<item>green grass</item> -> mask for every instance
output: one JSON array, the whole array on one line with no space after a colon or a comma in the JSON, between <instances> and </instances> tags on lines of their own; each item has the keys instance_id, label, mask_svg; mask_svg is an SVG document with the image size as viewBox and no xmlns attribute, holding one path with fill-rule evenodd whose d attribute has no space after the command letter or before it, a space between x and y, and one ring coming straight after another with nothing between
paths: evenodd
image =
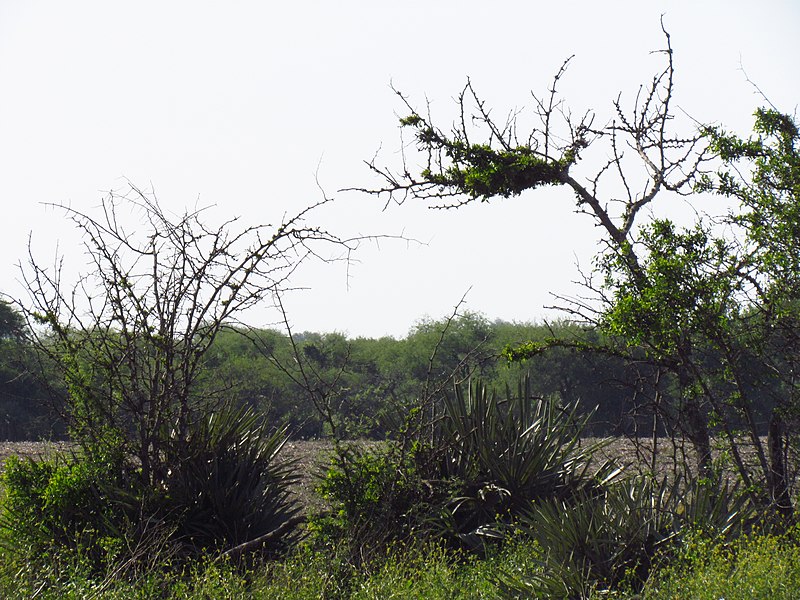
<instances>
[{"instance_id":1,"label":"green grass","mask_svg":"<svg viewBox=\"0 0 800 600\"><path fill-rule=\"evenodd\" d=\"M225 598L370 600L375 599L491 599L504 597L497 584L501 572L531 572L539 567L540 550L530 542L517 540L485 559L455 554L432 545L412 549L399 547L367 563L367 567L357 571L347 560L348 553L342 549L315 550L303 545L284 559L255 565L245 569L221 561L199 560L180 570L171 569L166 565L123 579L112 574L91 578L78 560L67 558L36 566L18 562L7 551L0 551L0 597L12 599L20 598L121 600L158 598L171 599L221 599ZM757 599L794 599L800 597L800 547L797 542L799 530L787 536L746 536L731 544L719 544L700 537L686 542L677 558L652 576L641 595L635 596L621 592L611 597L653 600L682 599L712 600Z\"/></svg>"},{"instance_id":2,"label":"green grass","mask_svg":"<svg viewBox=\"0 0 800 600\"><path fill-rule=\"evenodd\" d=\"M744 537L729 546L717 545L701 542L686 549L684 559L663 569L652 578L647 587L644 597L650 600L661 600L689 598L699 600L737 600L768 599L775 600L800 598L800 547L795 536L762 536Z\"/></svg>"},{"instance_id":3,"label":"green grass","mask_svg":"<svg viewBox=\"0 0 800 600\"><path fill-rule=\"evenodd\" d=\"M132 580L108 578L89 578L79 566L57 569L29 569L26 565L12 564L4 554L0 579L0 597L12 599L17 598L75 599L94 598L111 600L134 598L200 599L235 598L312 600L322 598L362 600L376 599L448 599L499 598L494 578L497 569L508 565L512 553L506 552L485 560L470 558L457 559L454 555L435 546L417 550L392 551L374 562L369 571L355 572L348 564L325 552L302 548L288 558L245 570L226 563L200 562L181 573L172 572L166 568L145 573ZM515 549L521 557L525 554Z\"/></svg>"}]
</instances>

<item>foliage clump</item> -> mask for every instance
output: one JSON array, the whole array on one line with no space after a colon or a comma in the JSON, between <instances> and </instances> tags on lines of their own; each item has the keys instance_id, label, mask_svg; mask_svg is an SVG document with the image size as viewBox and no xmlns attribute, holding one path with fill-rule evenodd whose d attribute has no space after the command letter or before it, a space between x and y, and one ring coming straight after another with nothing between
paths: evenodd
<instances>
[{"instance_id":1,"label":"foliage clump","mask_svg":"<svg viewBox=\"0 0 800 600\"><path fill-rule=\"evenodd\" d=\"M2 478L5 495L1 524L5 545L33 564L42 564L69 553L79 556L86 566L97 572L107 569L119 558L118 554L137 536L129 519L135 516L127 510L129 500L137 495L135 476L124 464L119 455L90 460L77 455L66 458L55 454L52 458L36 460L9 457Z\"/></svg>"},{"instance_id":2,"label":"foliage clump","mask_svg":"<svg viewBox=\"0 0 800 600\"><path fill-rule=\"evenodd\" d=\"M534 502L547 498L565 499L598 485L615 474L610 464L589 465L594 445L580 445L581 433L590 415L579 415L575 405L563 407L555 397L544 399L532 396L528 380L521 382L516 394L509 390L502 400L480 382L456 387L453 395L445 395L421 426L404 439L367 448L340 446L319 488L332 505L332 514L315 522L314 528L323 533L336 532L335 540L345 540L360 552L387 546L398 541L437 539L452 547L483 554L491 543L506 536L505 529Z\"/></svg>"},{"instance_id":3,"label":"foliage clump","mask_svg":"<svg viewBox=\"0 0 800 600\"><path fill-rule=\"evenodd\" d=\"M273 553L286 549L295 531L297 507L289 496L290 485L297 479L292 464L279 459L279 452L286 439L283 431L270 432L252 410L219 410L193 429L193 435L178 447L168 449L173 467L155 488L142 478L141 469L121 452L105 456L78 454L43 460L10 458L2 478L6 494L0 530L7 545L33 562L50 560L68 552L83 557L90 571L98 574L120 563L141 561L149 552L175 558L177 563L210 552L238 557L244 545L260 551L265 546ZM270 534L270 545L253 543Z\"/></svg>"},{"instance_id":4,"label":"foliage clump","mask_svg":"<svg viewBox=\"0 0 800 600\"><path fill-rule=\"evenodd\" d=\"M509 197L518 195L527 190L546 185L559 185L564 183L563 177L575 159L574 153L565 153L563 158L556 160L544 156L528 144L514 147L506 146L498 150L487 144L471 144L460 137L450 139L442 135L420 116L413 114L400 120L402 126L415 127L418 145L429 152L446 156L450 161L448 165L435 171L429 167L422 170L421 177L424 182L440 187L453 189L473 198L487 200L494 196Z\"/></svg>"}]
</instances>

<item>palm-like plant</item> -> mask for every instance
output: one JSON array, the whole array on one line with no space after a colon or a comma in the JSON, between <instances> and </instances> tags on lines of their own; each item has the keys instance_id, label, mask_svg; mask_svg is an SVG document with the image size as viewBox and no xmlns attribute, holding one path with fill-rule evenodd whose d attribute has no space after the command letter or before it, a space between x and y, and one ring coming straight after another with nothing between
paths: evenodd
<instances>
[{"instance_id":1,"label":"palm-like plant","mask_svg":"<svg viewBox=\"0 0 800 600\"><path fill-rule=\"evenodd\" d=\"M174 465L164 482L166 494L164 508L178 518L178 535L191 546L221 549L235 547L275 531L291 521L298 511L290 496L289 487L298 477L291 462L281 460L279 454L287 439L285 430L271 431L252 409L227 407L212 414L195 425L186 440L167 450L176 454L167 464Z\"/></svg>"},{"instance_id":2,"label":"palm-like plant","mask_svg":"<svg viewBox=\"0 0 800 600\"><path fill-rule=\"evenodd\" d=\"M592 490L583 490L571 499L548 499L532 504L514 525L542 549L537 569L526 572L512 571L500 573L499 582L508 597L583 598L598 590L611 590L624 586L637 589L643 585L658 555L667 556L672 543L687 531L697 529L720 536L735 536L749 519L748 499L726 484L691 483L687 485L679 479L670 482L666 478L660 481L646 476L636 476Z\"/></svg>"},{"instance_id":3,"label":"palm-like plant","mask_svg":"<svg viewBox=\"0 0 800 600\"><path fill-rule=\"evenodd\" d=\"M461 493L448 502L440 522L448 533L454 533L469 545L475 544L480 536L499 535L494 525L527 509L531 501L546 498L569 498L584 488L593 486L599 479L611 477L615 473L608 463L593 466L591 458L597 445L582 445L581 433L592 413L580 415L576 403L562 406L556 398L537 398L530 393L530 380L526 377L520 382L516 395L508 389L502 401L479 381L465 389L457 387L454 395L445 397L441 415L434 421L433 438L438 476L441 480L460 483Z\"/></svg>"}]
</instances>

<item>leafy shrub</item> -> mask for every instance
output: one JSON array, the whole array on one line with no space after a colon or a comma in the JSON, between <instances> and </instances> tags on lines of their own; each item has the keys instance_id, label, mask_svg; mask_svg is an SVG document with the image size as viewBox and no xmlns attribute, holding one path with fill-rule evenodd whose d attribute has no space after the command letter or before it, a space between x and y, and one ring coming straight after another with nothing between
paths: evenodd
<instances>
[{"instance_id":1,"label":"leafy shrub","mask_svg":"<svg viewBox=\"0 0 800 600\"><path fill-rule=\"evenodd\" d=\"M37 461L13 456L8 459L3 476L5 495L4 511L0 522L5 546L35 562L51 559L62 552L69 551L81 556L93 570L103 568L116 557L129 530L126 525L129 521L128 504L122 500L136 494L135 479L125 465L120 456L108 456L104 458L73 455L67 457L57 456Z\"/></svg>"},{"instance_id":2,"label":"leafy shrub","mask_svg":"<svg viewBox=\"0 0 800 600\"><path fill-rule=\"evenodd\" d=\"M317 490L331 506L331 512L313 518L310 527L318 540L333 544L348 543L352 545L352 557L357 564L363 562L361 558L372 554L396 540L407 539L419 524L430 504L429 490L419 476L411 453L405 455L395 446L390 444L365 446L354 444L339 444L328 468Z\"/></svg>"}]
</instances>

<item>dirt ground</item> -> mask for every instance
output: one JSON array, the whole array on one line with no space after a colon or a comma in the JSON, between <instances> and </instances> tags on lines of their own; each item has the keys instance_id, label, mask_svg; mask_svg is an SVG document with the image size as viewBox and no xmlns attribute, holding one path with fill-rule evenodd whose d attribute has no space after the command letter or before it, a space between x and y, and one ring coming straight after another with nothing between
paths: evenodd
<instances>
[{"instance_id":1,"label":"dirt ground","mask_svg":"<svg viewBox=\"0 0 800 600\"><path fill-rule=\"evenodd\" d=\"M316 494L315 489L329 461L329 456L332 449L332 444L324 440L313 440L293 441L289 440L285 445L280 454L287 460L294 461L300 479L294 487L294 493L299 503L303 506L305 511L318 511L324 509L324 501Z\"/></svg>"},{"instance_id":2,"label":"dirt ground","mask_svg":"<svg viewBox=\"0 0 800 600\"><path fill-rule=\"evenodd\" d=\"M50 455L56 453L68 452L71 446L69 443L63 442L0 442L0 469L4 464L9 456L14 455L25 457L37 458Z\"/></svg>"},{"instance_id":3,"label":"dirt ground","mask_svg":"<svg viewBox=\"0 0 800 600\"><path fill-rule=\"evenodd\" d=\"M306 441L290 441L285 444L280 455L286 460L295 461L297 471L300 477L298 482L294 487L294 492L297 499L306 510L322 508L323 504L316 494L315 489L319 478L328 462L328 453L332 450L331 442L314 440ZM68 453L73 445L66 442L0 442L0 472L8 457L14 455L22 457L40 458L59 453Z\"/></svg>"},{"instance_id":4,"label":"dirt ground","mask_svg":"<svg viewBox=\"0 0 800 600\"><path fill-rule=\"evenodd\" d=\"M600 461L607 459L624 468L629 475L642 470L651 472L654 465L656 473L661 474L674 471L676 467L680 470L686 465L694 466L694 457L689 449L674 448L669 439L663 438L658 441L658 452L656 461L652 462L652 441L647 439L640 440L638 444L626 438L583 439L582 444L591 444L600 442L601 446L594 456ZM295 462L300 478L294 489L296 497L306 511L324 508L324 502L314 493L319 479L328 463L332 445L328 440L289 440L281 451L284 458ZM34 458L48 455L57 452L68 452L71 446L67 443L33 442L0 442L0 469L10 455L30 456Z\"/></svg>"}]
</instances>

